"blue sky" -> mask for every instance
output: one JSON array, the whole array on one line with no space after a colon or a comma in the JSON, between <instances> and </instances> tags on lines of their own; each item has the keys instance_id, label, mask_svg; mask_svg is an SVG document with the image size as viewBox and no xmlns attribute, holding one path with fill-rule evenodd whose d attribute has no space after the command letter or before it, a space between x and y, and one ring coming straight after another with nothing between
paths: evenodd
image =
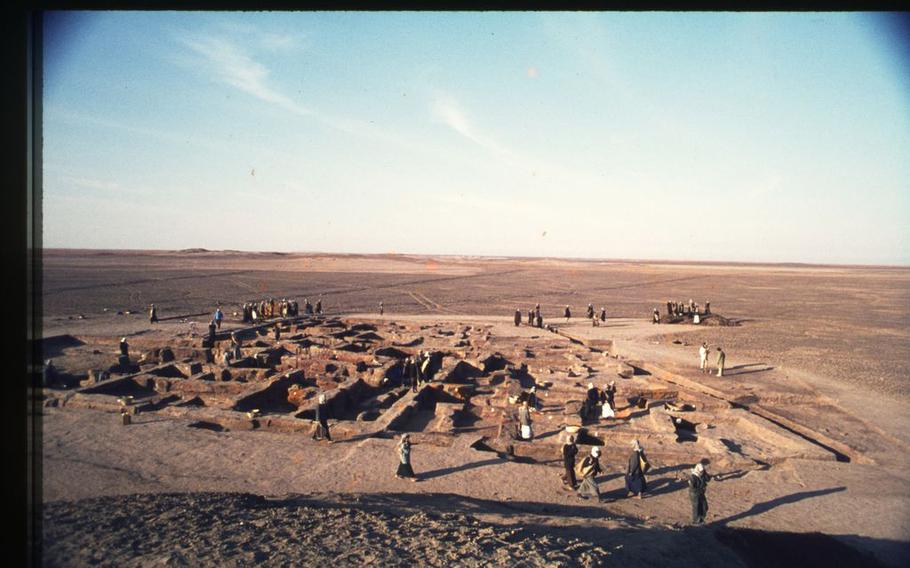
<instances>
[{"instance_id":1,"label":"blue sky","mask_svg":"<svg viewBox=\"0 0 910 568\"><path fill-rule=\"evenodd\" d=\"M236 13L96 12L50 14L46 23L44 71L44 247L174 249L201 247L210 249L544 256L752 261L910 264L910 65L884 15L822 13Z\"/></svg>"}]
</instances>

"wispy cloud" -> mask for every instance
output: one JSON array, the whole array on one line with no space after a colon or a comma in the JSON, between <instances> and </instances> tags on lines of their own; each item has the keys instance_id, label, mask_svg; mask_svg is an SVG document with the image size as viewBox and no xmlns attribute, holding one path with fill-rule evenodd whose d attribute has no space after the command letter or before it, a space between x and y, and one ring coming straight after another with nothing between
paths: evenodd
<instances>
[{"instance_id":1,"label":"wispy cloud","mask_svg":"<svg viewBox=\"0 0 910 568\"><path fill-rule=\"evenodd\" d=\"M183 37L180 41L205 60L210 70L223 82L263 101L275 105L300 116L309 116L314 114L312 110L298 103L269 84L270 69L255 60L231 42L222 38L210 37Z\"/></svg>"},{"instance_id":2,"label":"wispy cloud","mask_svg":"<svg viewBox=\"0 0 910 568\"><path fill-rule=\"evenodd\" d=\"M500 144L478 129L471 121L464 110L452 96L440 93L432 103L432 110L435 117L440 121L462 136L475 143L492 153L513 163L519 162L519 156L509 149Z\"/></svg>"}]
</instances>

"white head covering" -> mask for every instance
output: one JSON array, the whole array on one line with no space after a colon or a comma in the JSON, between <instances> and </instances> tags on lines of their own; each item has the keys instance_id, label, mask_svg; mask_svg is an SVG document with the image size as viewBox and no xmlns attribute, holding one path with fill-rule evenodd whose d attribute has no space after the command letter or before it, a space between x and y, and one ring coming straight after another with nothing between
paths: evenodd
<instances>
[{"instance_id":1,"label":"white head covering","mask_svg":"<svg viewBox=\"0 0 910 568\"><path fill-rule=\"evenodd\" d=\"M595 446L596 447L592 447L591 451L591 455L595 457L597 457L600 455L601 451L599 447Z\"/></svg>"},{"instance_id":2,"label":"white head covering","mask_svg":"<svg viewBox=\"0 0 910 568\"><path fill-rule=\"evenodd\" d=\"M593 382L589 382L588 384L588 388L590 389L595 387L594 386Z\"/></svg>"},{"instance_id":3,"label":"white head covering","mask_svg":"<svg viewBox=\"0 0 910 568\"><path fill-rule=\"evenodd\" d=\"M638 442L640 441L636 439L632 441L633 449L640 451L642 449L640 443Z\"/></svg>"},{"instance_id":4,"label":"white head covering","mask_svg":"<svg viewBox=\"0 0 910 568\"><path fill-rule=\"evenodd\" d=\"M324 394L320 394L318 400L319 404L324 404L326 401L326 395Z\"/></svg>"},{"instance_id":5,"label":"white head covering","mask_svg":"<svg viewBox=\"0 0 910 568\"><path fill-rule=\"evenodd\" d=\"M695 466L693 470L694 474L701 475L704 471L705 470L704 465L700 462L695 465Z\"/></svg>"},{"instance_id":6,"label":"white head covering","mask_svg":"<svg viewBox=\"0 0 910 568\"><path fill-rule=\"evenodd\" d=\"M121 343L128 341L126 337L122 337L120 341L121 341Z\"/></svg>"}]
</instances>

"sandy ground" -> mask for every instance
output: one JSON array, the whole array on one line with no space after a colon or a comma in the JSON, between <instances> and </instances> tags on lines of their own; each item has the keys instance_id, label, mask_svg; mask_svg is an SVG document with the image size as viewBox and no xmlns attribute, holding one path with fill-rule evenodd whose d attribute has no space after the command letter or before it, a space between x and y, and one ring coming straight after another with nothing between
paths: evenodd
<instances>
[{"instance_id":1,"label":"sandy ground","mask_svg":"<svg viewBox=\"0 0 910 568\"><path fill-rule=\"evenodd\" d=\"M45 253L45 337L63 333L107 339L113 352L117 336L145 337L187 330L183 316L208 311L214 302L234 303L265 295L322 298L328 310L375 318L375 305L384 300L388 319L494 322L504 334L513 311L540 302L546 317L555 322L567 302L579 316L588 302L607 306L610 322L596 331L579 321L564 329L579 336L597 334L673 369L694 369L698 341L725 347L730 368L759 364L771 370L738 377L758 389L762 380L793 381L861 420L882 441L870 451L875 464L796 460L711 483L708 528L688 528L688 504L679 464L655 464L652 495L642 501L625 498L619 464L610 464L599 480L605 503L586 502L561 487L558 467L519 463L470 448L470 437L460 437L450 446L416 444L413 457L420 483L395 479L394 441L379 437L324 445L295 434L203 430L176 419L141 414L130 427L120 426L116 414L77 408L43 409L43 477L46 565L123 564L206 565L269 563L285 565L334 557L339 565L396 564L598 565L618 562L635 566L708 565L906 565L910 555L910 494L908 409L910 278L909 270L691 265L500 260L225 254L117 254ZM652 326L646 323L650 309L671 298L710 300L713 311L744 321L740 327ZM142 310L147 302L159 304L164 322L152 333L142 315L116 315L116 311ZM521 531L504 539L506 528Z\"/></svg>"}]
</instances>

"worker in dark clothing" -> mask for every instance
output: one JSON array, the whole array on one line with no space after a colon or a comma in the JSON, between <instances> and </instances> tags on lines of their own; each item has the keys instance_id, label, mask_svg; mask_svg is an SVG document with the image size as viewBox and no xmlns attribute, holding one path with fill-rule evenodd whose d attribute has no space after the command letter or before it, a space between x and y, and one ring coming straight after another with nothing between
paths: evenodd
<instances>
[{"instance_id":1,"label":"worker in dark clothing","mask_svg":"<svg viewBox=\"0 0 910 568\"><path fill-rule=\"evenodd\" d=\"M591 450L591 454L585 457L580 465L580 476L583 478L578 490L579 495L584 498L594 497L600 501L600 493L596 481L596 476L603 471L598 459L601 453L600 448L595 445Z\"/></svg>"},{"instance_id":2,"label":"worker in dark clothing","mask_svg":"<svg viewBox=\"0 0 910 568\"><path fill-rule=\"evenodd\" d=\"M209 325L208 328L208 338L210 342L214 342L215 341L216 331L216 325L215 320L211 320Z\"/></svg>"},{"instance_id":3,"label":"worker in dark clothing","mask_svg":"<svg viewBox=\"0 0 910 568\"><path fill-rule=\"evenodd\" d=\"M515 326L520 326L522 317L520 309L516 309L515 311L514 318L514 322Z\"/></svg>"},{"instance_id":4,"label":"worker in dark clothing","mask_svg":"<svg viewBox=\"0 0 910 568\"><path fill-rule=\"evenodd\" d=\"M605 307L602 307L601 310L600 314L600 318L601 322L605 322L607 318L606 313Z\"/></svg>"},{"instance_id":5,"label":"worker in dark clothing","mask_svg":"<svg viewBox=\"0 0 910 568\"><path fill-rule=\"evenodd\" d=\"M321 299L318 299L316 304L315 307L315 312L318 316L322 314L322 304Z\"/></svg>"},{"instance_id":6,"label":"worker in dark clothing","mask_svg":"<svg viewBox=\"0 0 910 568\"><path fill-rule=\"evenodd\" d=\"M593 304L589 303L587 309L586 313L586 317L589 319L593 319L594 317L594 311Z\"/></svg>"},{"instance_id":7,"label":"worker in dark clothing","mask_svg":"<svg viewBox=\"0 0 910 568\"><path fill-rule=\"evenodd\" d=\"M567 443L562 446L562 454L565 471L563 479L563 483L574 489L577 487L577 481L575 477L575 463L578 450L576 445L574 436L570 435L567 440Z\"/></svg>"},{"instance_id":8,"label":"worker in dark clothing","mask_svg":"<svg viewBox=\"0 0 910 568\"><path fill-rule=\"evenodd\" d=\"M571 315L570 307L568 305L565 307L564 314L565 319L566 317L566 322L568 323L570 319Z\"/></svg>"},{"instance_id":9,"label":"worker in dark clothing","mask_svg":"<svg viewBox=\"0 0 910 568\"><path fill-rule=\"evenodd\" d=\"M529 327L534 325L535 314L533 309L529 309L528 314L528 325Z\"/></svg>"},{"instance_id":10,"label":"worker in dark clothing","mask_svg":"<svg viewBox=\"0 0 910 568\"><path fill-rule=\"evenodd\" d=\"M635 494L638 499L642 499L644 493L647 489L645 474L650 467L649 463L638 440L634 440L633 445L633 450L629 459L625 480L627 490L629 494Z\"/></svg>"},{"instance_id":11,"label":"worker in dark clothing","mask_svg":"<svg viewBox=\"0 0 910 568\"><path fill-rule=\"evenodd\" d=\"M542 316L538 313L536 316L536 327L539 328L543 328L543 320Z\"/></svg>"},{"instance_id":12,"label":"worker in dark clothing","mask_svg":"<svg viewBox=\"0 0 910 568\"><path fill-rule=\"evenodd\" d=\"M119 346L121 355L129 357L129 345L125 336L120 341Z\"/></svg>"},{"instance_id":13,"label":"worker in dark clothing","mask_svg":"<svg viewBox=\"0 0 910 568\"><path fill-rule=\"evenodd\" d=\"M274 337L275 341L281 340L280 339L280 327L277 323L274 328Z\"/></svg>"},{"instance_id":14,"label":"worker in dark clothing","mask_svg":"<svg viewBox=\"0 0 910 568\"><path fill-rule=\"evenodd\" d=\"M706 487L711 478L705 470L703 464L699 462L691 472L688 481L688 489L689 497L692 508L692 520L693 524L703 524L708 510L708 504L706 498Z\"/></svg>"},{"instance_id":15,"label":"worker in dark clothing","mask_svg":"<svg viewBox=\"0 0 910 568\"><path fill-rule=\"evenodd\" d=\"M328 421L328 407L326 403L326 395L320 394L318 400L318 405L316 411L316 426L312 438L315 440L320 440L324 438L330 442L332 442L329 430Z\"/></svg>"},{"instance_id":16,"label":"worker in dark clothing","mask_svg":"<svg viewBox=\"0 0 910 568\"><path fill-rule=\"evenodd\" d=\"M149 319L150 323L157 323L158 321L157 309L155 305L156 304L151 304L149 310Z\"/></svg>"},{"instance_id":17,"label":"worker in dark clothing","mask_svg":"<svg viewBox=\"0 0 910 568\"><path fill-rule=\"evenodd\" d=\"M582 420L596 419L596 409L600 396L598 390L593 383L589 383L582 409Z\"/></svg>"}]
</instances>

